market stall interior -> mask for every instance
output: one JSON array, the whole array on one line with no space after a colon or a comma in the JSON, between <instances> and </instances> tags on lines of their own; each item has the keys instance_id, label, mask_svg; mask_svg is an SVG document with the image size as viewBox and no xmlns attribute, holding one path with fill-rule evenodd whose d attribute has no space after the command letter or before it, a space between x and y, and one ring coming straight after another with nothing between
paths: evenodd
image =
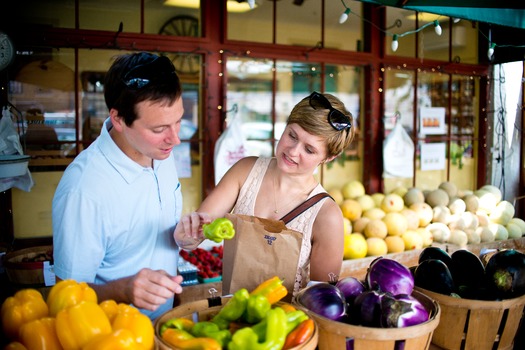
<instances>
[{"instance_id":1,"label":"market stall interior","mask_svg":"<svg viewBox=\"0 0 525 350\"><path fill-rule=\"evenodd\" d=\"M341 207L348 233L341 275L363 278L369 263L378 256L387 256L413 267L424 246L465 247L477 253L484 248L514 248L524 251L525 185L523 128L525 33L525 10L521 1L380 0L344 1L283 0L225 1L203 0L184 5L161 0L111 1L31 0L12 4L14 9L0 13L0 105L2 109L0 155L19 156L24 162L0 158L0 253L4 256L41 260L52 243L51 200L66 166L98 136L106 114L103 93L104 75L116 54L144 50L169 56L183 81L184 117L178 158L185 213L195 210L227 168L227 161L215 160L216 147L227 144L220 137L235 134L234 143L245 151L228 155L233 159L244 155L273 156L292 106L313 90L338 95L354 116L357 134L349 148L334 162L320 165L315 176ZM183 304L208 298L211 286L221 293L221 244L204 243L199 249L181 254L179 270L186 276L186 291L176 303ZM0 266L2 300L23 286L32 285L46 292L43 261L18 261L5 265ZM22 176L2 176L8 165L26 166ZM19 149L4 136L14 130L20 141ZM516 339L515 349L524 348L524 339ZM22 269L24 263L36 263L36 269ZM245 6L235 13L234 5Z\"/></svg>"}]
</instances>

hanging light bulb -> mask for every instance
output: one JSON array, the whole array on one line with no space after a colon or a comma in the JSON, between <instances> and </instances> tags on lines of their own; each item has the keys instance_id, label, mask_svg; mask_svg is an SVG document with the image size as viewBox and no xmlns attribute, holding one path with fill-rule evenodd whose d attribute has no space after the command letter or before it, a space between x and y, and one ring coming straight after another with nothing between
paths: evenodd
<instances>
[{"instance_id":1,"label":"hanging light bulb","mask_svg":"<svg viewBox=\"0 0 525 350\"><path fill-rule=\"evenodd\" d=\"M453 23L459 23L461 20L461 18L453 18L452 21L453 19Z\"/></svg>"},{"instance_id":2,"label":"hanging light bulb","mask_svg":"<svg viewBox=\"0 0 525 350\"><path fill-rule=\"evenodd\" d=\"M494 50L496 46L496 44L494 43L490 43L489 46L489 50L488 48L487 55L489 60L492 60L494 52Z\"/></svg>"},{"instance_id":3,"label":"hanging light bulb","mask_svg":"<svg viewBox=\"0 0 525 350\"><path fill-rule=\"evenodd\" d=\"M442 32L442 29L438 21L436 19L434 22L435 31L438 36L441 36Z\"/></svg>"},{"instance_id":4,"label":"hanging light bulb","mask_svg":"<svg viewBox=\"0 0 525 350\"><path fill-rule=\"evenodd\" d=\"M341 15L339 19L339 23L342 24L347 21L348 18L351 11L350 8L347 7L343 13Z\"/></svg>"},{"instance_id":5,"label":"hanging light bulb","mask_svg":"<svg viewBox=\"0 0 525 350\"><path fill-rule=\"evenodd\" d=\"M248 4L250 8L250 9L254 9L255 5L255 0L247 0Z\"/></svg>"},{"instance_id":6,"label":"hanging light bulb","mask_svg":"<svg viewBox=\"0 0 525 350\"><path fill-rule=\"evenodd\" d=\"M398 36L399 35L395 34L394 33L392 42L391 44L391 48L393 52L396 52L398 48L399 44L398 43Z\"/></svg>"}]
</instances>

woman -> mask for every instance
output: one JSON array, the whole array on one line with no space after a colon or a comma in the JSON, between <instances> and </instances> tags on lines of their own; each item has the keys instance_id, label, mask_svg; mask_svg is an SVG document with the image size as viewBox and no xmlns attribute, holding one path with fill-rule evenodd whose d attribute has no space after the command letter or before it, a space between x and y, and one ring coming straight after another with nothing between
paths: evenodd
<instances>
[{"instance_id":1,"label":"woman","mask_svg":"<svg viewBox=\"0 0 525 350\"><path fill-rule=\"evenodd\" d=\"M211 222L215 218L223 217L228 213L248 215L278 220L283 216L310 197L325 190L316 180L314 173L319 165L332 161L348 147L354 136L351 113L347 111L342 102L332 95L314 92L309 96L303 99L294 107L287 121L286 127L276 149L275 158L247 157L237 162L224 176L213 191L206 198L196 212L183 216L174 233L175 239L180 247L186 249L194 249L203 241L202 224ZM340 272L344 249L344 230L343 217L339 206L331 199L324 198L289 223L287 227L303 233L303 239L298 270L295 283L294 294L310 280L321 281L329 281L331 273L338 276Z\"/></svg>"}]
</instances>

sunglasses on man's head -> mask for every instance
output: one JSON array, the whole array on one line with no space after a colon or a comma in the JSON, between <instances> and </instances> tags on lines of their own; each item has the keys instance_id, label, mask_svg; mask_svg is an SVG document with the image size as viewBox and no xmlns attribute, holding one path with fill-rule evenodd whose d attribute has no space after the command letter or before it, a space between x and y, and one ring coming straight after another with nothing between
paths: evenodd
<instances>
[{"instance_id":1,"label":"sunglasses on man's head","mask_svg":"<svg viewBox=\"0 0 525 350\"><path fill-rule=\"evenodd\" d=\"M153 81L159 82L163 81L167 81L174 78L175 72L175 68L172 62L165 56L160 56L152 61L144 64L138 65L133 68L126 73L123 78L123 81L126 86L131 89L138 90L145 87Z\"/></svg>"},{"instance_id":2,"label":"sunglasses on man's head","mask_svg":"<svg viewBox=\"0 0 525 350\"><path fill-rule=\"evenodd\" d=\"M336 130L340 131L345 130L348 132L352 125L349 117L342 112L334 108L329 101L325 96L319 93L314 91L309 97L309 101L310 105L313 109L323 108L324 109L329 109L328 118L327 116L328 121L332 127Z\"/></svg>"}]
</instances>

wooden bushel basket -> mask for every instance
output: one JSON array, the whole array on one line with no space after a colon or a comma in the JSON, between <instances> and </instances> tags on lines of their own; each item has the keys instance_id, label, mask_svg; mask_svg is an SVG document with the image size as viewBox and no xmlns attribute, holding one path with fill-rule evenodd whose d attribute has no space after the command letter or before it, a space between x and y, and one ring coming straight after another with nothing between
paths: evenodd
<instances>
[{"instance_id":1,"label":"wooden bushel basket","mask_svg":"<svg viewBox=\"0 0 525 350\"><path fill-rule=\"evenodd\" d=\"M32 259L40 255L47 255L52 256L53 252L53 245L47 246L39 246L12 251L5 255L3 262L7 276L9 280L16 290L31 288L39 290L45 298L51 286L46 286L43 271L44 265L44 261L23 261L27 259Z\"/></svg>"},{"instance_id":2,"label":"wooden bushel basket","mask_svg":"<svg viewBox=\"0 0 525 350\"><path fill-rule=\"evenodd\" d=\"M437 302L425 295L415 290L412 295L421 302L430 312L430 318L427 322L413 326L401 328L378 328L358 326L335 321L316 314L303 307L302 305L295 303L298 307L306 311L316 322L319 328L319 333L318 350L392 350L396 349L413 350L424 350L429 349L431 342L433 332L440 322L440 308Z\"/></svg>"},{"instance_id":3,"label":"wooden bushel basket","mask_svg":"<svg viewBox=\"0 0 525 350\"><path fill-rule=\"evenodd\" d=\"M220 297L221 305L217 306L209 306L209 301L205 299L180 305L165 313L155 320L154 326L155 330L156 346L157 344L158 349L165 350L178 350L172 347L160 338L160 326L168 320L172 318L181 318L179 317L187 318L195 322L202 321L208 321L215 315L216 315L231 297ZM315 350L317 346L318 336L318 329L317 324L314 333L308 341L298 346L291 349L292 350ZM277 302L277 306L285 303L282 302Z\"/></svg>"},{"instance_id":4,"label":"wooden bushel basket","mask_svg":"<svg viewBox=\"0 0 525 350\"><path fill-rule=\"evenodd\" d=\"M513 348L513 344L524 313L525 303L525 296L501 301L485 301L456 298L415 287L420 291L437 301L441 308L441 320L433 335L431 343L443 349L458 350L489 350L493 349L504 350L509 350Z\"/></svg>"}]
</instances>

